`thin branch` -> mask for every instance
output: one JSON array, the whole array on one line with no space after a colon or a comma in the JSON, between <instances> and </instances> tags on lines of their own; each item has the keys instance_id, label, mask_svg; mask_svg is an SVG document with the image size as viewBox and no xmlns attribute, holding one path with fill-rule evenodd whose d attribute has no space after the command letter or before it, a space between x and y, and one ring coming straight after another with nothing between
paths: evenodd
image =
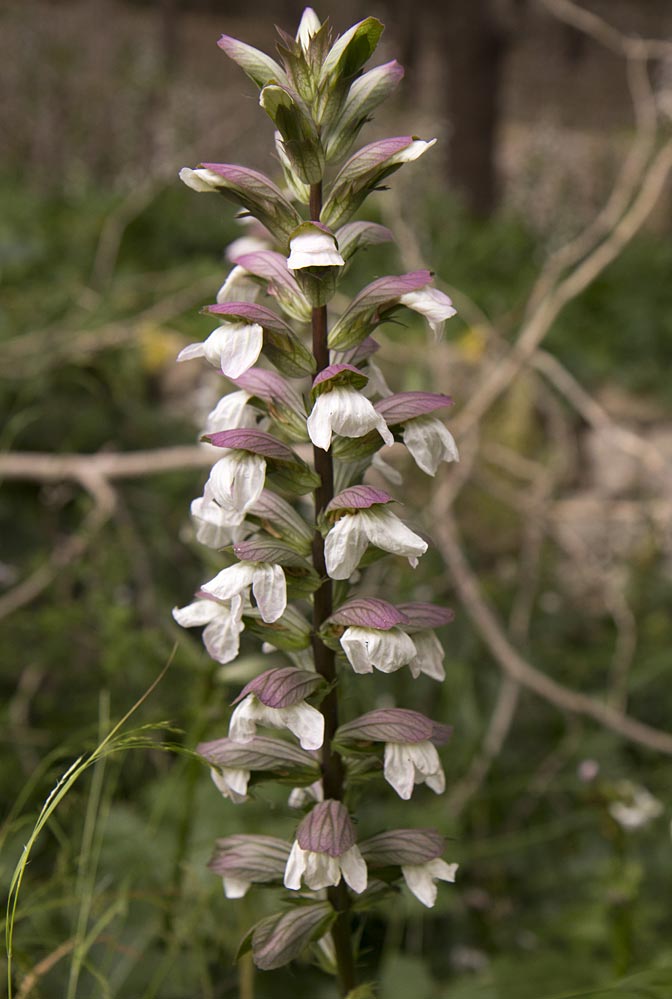
<instances>
[{"instance_id":1,"label":"thin branch","mask_svg":"<svg viewBox=\"0 0 672 999\"><path fill-rule=\"evenodd\" d=\"M541 0L542 5L557 18L588 35L618 55L626 55L635 46L640 46L646 51L648 58L662 58L672 54L672 41L661 39L643 39L623 34L598 15L578 5L570 0Z\"/></svg>"},{"instance_id":2,"label":"thin branch","mask_svg":"<svg viewBox=\"0 0 672 999\"><path fill-rule=\"evenodd\" d=\"M587 288L591 283L621 252L642 226L657 203L672 168L672 139L663 146L646 172L638 195L630 208L605 241L584 259L540 304L536 311L524 325L517 340L507 355L490 368L483 378L481 383L454 422L454 430L459 435L479 421L497 400L532 356L565 306Z\"/></svg>"},{"instance_id":3,"label":"thin branch","mask_svg":"<svg viewBox=\"0 0 672 999\"><path fill-rule=\"evenodd\" d=\"M588 717L631 742L661 753L672 755L672 734L656 729L586 695L566 688L541 672L524 659L508 640L497 618L484 596L462 550L452 514L448 510L435 527L435 537L452 575L457 591L471 619L502 670L512 678L560 710Z\"/></svg>"}]
</instances>

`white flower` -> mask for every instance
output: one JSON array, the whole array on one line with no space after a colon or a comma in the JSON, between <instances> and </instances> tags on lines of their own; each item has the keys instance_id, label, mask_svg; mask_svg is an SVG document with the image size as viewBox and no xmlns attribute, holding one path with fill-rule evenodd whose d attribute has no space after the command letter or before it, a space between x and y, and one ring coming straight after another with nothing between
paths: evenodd
<instances>
[{"instance_id":1,"label":"white flower","mask_svg":"<svg viewBox=\"0 0 672 999\"><path fill-rule=\"evenodd\" d=\"M455 879L455 875L459 865L455 863L449 864L440 858L436 858L422 864L401 866L404 879L409 889L421 903L428 907L434 907L438 890L434 880L440 880L453 883Z\"/></svg>"},{"instance_id":2,"label":"white flower","mask_svg":"<svg viewBox=\"0 0 672 999\"><path fill-rule=\"evenodd\" d=\"M237 595L245 593L251 586L262 620L267 623L277 621L285 611L287 604L286 579L281 566L272 563L243 561L226 568L202 587L203 591L222 601L231 600Z\"/></svg>"},{"instance_id":3,"label":"white flower","mask_svg":"<svg viewBox=\"0 0 672 999\"><path fill-rule=\"evenodd\" d=\"M266 461L262 456L245 451L232 449L212 467L205 489L206 496L213 499L219 504L228 523L232 526L242 524L246 513L258 500L264 487L266 468Z\"/></svg>"},{"instance_id":4,"label":"white flower","mask_svg":"<svg viewBox=\"0 0 672 999\"><path fill-rule=\"evenodd\" d=\"M256 302L260 294L261 289L244 267L236 264L231 271L217 293L216 300L218 304L229 302L245 302L252 303ZM250 242L256 244L260 241L244 237L236 242L245 244L242 250L238 249L238 254L251 251L245 247ZM261 244L261 248L265 248L265 244Z\"/></svg>"},{"instance_id":5,"label":"white flower","mask_svg":"<svg viewBox=\"0 0 672 999\"><path fill-rule=\"evenodd\" d=\"M244 897L251 886L252 882L241 880L243 879L227 876L223 876L222 880L225 896L229 899L236 899Z\"/></svg>"},{"instance_id":6,"label":"white flower","mask_svg":"<svg viewBox=\"0 0 672 999\"><path fill-rule=\"evenodd\" d=\"M175 608L172 613L175 620L181 627L199 627L205 625L202 638L206 649L213 659L222 664L230 662L237 657L239 650L239 635L245 629L242 621L243 601L240 596L234 596L229 604L223 604L214 599L202 598L182 608Z\"/></svg>"},{"instance_id":7,"label":"white flower","mask_svg":"<svg viewBox=\"0 0 672 999\"><path fill-rule=\"evenodd\" d=\"M425 317L430 327L438 339L442 335L444 322L456 314L450 298L439 290L431 287L426 287L415 291L407 292L401 295L399 300L401 304Z\"/></svg>"},{"instance_id":8,"label":"white flower","mask_svg":"<svg viewBox=\"0 0 672 999\"><path fill-rule=\"evenodd\" d=\"M324 718L319 711L304 701L300 701L290 706L276 708L266 705L254 694L249 694L235 707L230 720L229 737L235 741L244 743L252 740L256 733L256 724L263 724L276 728L285 728L292 732L300 742L301 747L307 750L319 749L322 745L324 737Z\"/></svg>"},{"instance_id":9,"label":"white flower","mask_svg":"<svg viewBox=\"0 0 672 999\"><path fill-rule=\"evenodd\" d=\"M403 800L410 799L415 784L424 783L438 795L445 790L445 778L436 747L429 740L415 743L403 743L387 742L385 746L384 761L384 777Z\"/></svg>"},{"instance_id":10,"label":"white flower","mask_svg":"<svg viewBox=\"0 0 672 999\"><path fill-rule=\"evenodd\" d=\"M438 418L430 416L421 416L408 421L405 425L402 434L404 443L420 469L429 475L434 476L441 462L459 461L459 454L453 437L444 425Z\"/></svg>"},{"instance_id":11,"label":"white flower","mask_svg":"<svg viewBox=\"0 0 672 999\"><path fill-rule=\"evenodd\" d=\"M234 380L254 365L262 351L263 343L263 328L257 323L246 324L242 323L224 322L213 331L205 341L189 345L181 350L177 358L178 363L198 357L205 357L208 362Z\"/></svg>"},{"instance_id":12,"label":"white flower","mask_svg":"<svg viewBox=\"0 0 672 999\"><path fill-rule=\"evenodd\" d=\"M394 443L394 438L382 416L376 412L372 403L357 390L350 386L335 386L317 397L307 421L307 430L314 445L326 451L330 446L333 432L349 438L361 437L376 428L388 447Z\"/></svg>"},{"instance_id":13,"label":"white flower","mask_svg":"<svg viewBox=\"0 0 672 999\"><path fill-rule=\"evenodd\" d=\"M345 262L338 251L334 236L315 227L311 231L299 233L290 240L290 255L287 261L288 270L293 271L309 267L344 266Z\"/></svg>"},{"instance_id":14,"label":"white flower","mask_svg":"<svg viewBox=\"0 0 672 999\"><path fill-rule=\"evenodd\" d=\"M306 7L303 12L301 18L296 36L296 38L305 52L308 48L310 40L320 29L321 25L318 17L314 10L310 7Z\"/></svg>"},{"instance_id":15,"label":"white flower","mask_svg":"<svg viewBox=\"0 0 672 999\"><path fill-rule=\"evenodd\" d=\"M413 567L417 564L417 558L426 552L428 545L393 513L382 506L369 509L363 509L353 514L346 514L339 519L328 533L325 542L325 557L327 573L333 579L348 579L357 566L369 543L391 553L406 556Z\"/></svg>"},{"instance_id":16,"label":"white flower","mask_svg":"<svg viewBox=\"0 0 672 999\"><path fill-rule=\"evenodd\" d=\"M609 803L608 809L609 813L621 827L627 830L634 830L643 827L662 813L663 809L661 802L657 799L644 787L636 785L629 781L621 781L617 788L623 799Z\"/></svg>"},{"instance_id":17,"label":"white flower","mask_svg":"<svg viewBox=\"0 0 672 999\"><path fill-rule=\"evenodd\" d=\"M247 532L244 524L230 524L230 514L214 500L211 491L207 486L204 495L193 500L191 504L191 513L195 526L196 539L202 544L215 549L220 549L233 542L241 539L242 535Z\"/></svg>"},{"instance_id":18,"label":"white flower","mask_svg":"<svg viewBox=\"0 0 672 999\"><path fill-rule=\"evenodd\" d=\"M439 681L443 681L445 677L445 670L443 664L445 653L440 641L432 630L427 629L413 633L413 641L416 651L415 657L408 663L412 676L416 679L421 673Z\"/></svg>"},{"instance_id":19,"label":"white flower","mask_svg":"<svg viewBox=\"0 0 672 999\"><path fill-rule=\"evenodd\" d=\"M235 804L243 803L247 798L247 788L250 775L250 770L228 768L222 767L220 773L216 768L211 768L211 776L214 783L223 796L229 799ZM225 890L227 897L242 897L242 895L229 895L225 885Z\"/></svg>"},{"instance_id":20,"label":"white flower","mask_svg":"<svg viewBox=\"0 0 672 999\"><path fill-rule=\"evenodd\" d=\"M323 780L319 779L307 787L296 787L291 790L288 800L289 807L298 809L303 807L310 802L317 802L324 801L324 793L322 781Z\"/></svg>"},{"instance_id":21,"label":"white flower","mask_svg":"<svg viewBox=\"0 0 672 999\"><path fill-rule=\"evenodd\" d=\"M301 886L302 878L310 889L317 890L339 884L342 876L355 893L361 894L367 887L367 868L358 847L354 845L340 855L335 857L325 853L302 849L296 840L290 852L285 872L284 881L285 888L297 891Z\"/></svg>"},{"instance_id":22,"label":"white flower","mask_svg":"<svg viewBox=\"0 0 672 999\"><path fill-rule=\"evenodd\" d=\"M185 167L180 169L179 174L180 179L189 187L197 192L203 193L221 190L222 181L221 177L213 171L203 167L195 169Z\"/></svg>"},{"instance_id":23,"label":"white flower","mask_svg":"<svg viewBox=\"0 0 672 999\"><path fill-rule=\"evenodd\" d=\"M230 429L247 428L253 428L257 426L257 414L254 409L247 405L252 395L244 390L238 390L223 396L212 411L208 415L204 430L208 434Z\"/></svg>"},{"instance_id":24,"label":"white flower","mask_svg":"<svg viewBox=\"0 0 672 999\"><path fill-rule=\"evenodd\" d=\"M416 658L416 647L413 640L398 627L393 627L388 630L382 630L357 626L349 626L340 638L340 643L354 671L361 674L373 672L374 667L382 672L390 673L409 663Z\"/></svg>"}]
</instances>

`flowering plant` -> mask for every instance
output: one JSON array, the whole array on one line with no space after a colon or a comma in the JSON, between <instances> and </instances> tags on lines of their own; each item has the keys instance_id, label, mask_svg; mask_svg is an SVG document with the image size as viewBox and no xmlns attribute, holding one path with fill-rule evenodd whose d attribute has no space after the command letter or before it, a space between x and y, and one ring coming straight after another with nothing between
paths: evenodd
<instances>
[{"instance_id":1,"label":"flowering plant","mask_svg":"<svg viewBox=\"0 0 672 999\"><path fill-rule=\"evenodd\" d=\"M380 708L344 722L339 713L339 674L409 669L412 676L443 680L443 652L433 629L450 621L451 612L428 603L395 604L364 594L359 570L364 560L390 552L415 566L429 544L399 517L392 495L363 481L381 449L402 442L423 471L434 476L440 463L458 459L454 441L435 413L452 402L446 394L389 391L374 362L376 330L405 308L423 315L436 335L456 310L426 270L379 278L364 288L330 324L326 309L358 249L393 238L383 226L351 218L382 180L434 144L408 135L370 143L347 157L365 121L398 84L403 72L396 61L362 72L383 31L379 20L367 17L336 39L309 7L305 9L295 38L280 32L279 61L227 35L218 44L260 88L259 104L274 121L276 149L284 175L283 190L258 171L229 164L207 163L180 171L182 180L195 191L221 194L257 222L254 243L245 242L214 304L203 310L218 322L205 341L185 347L177 360L204 358L235 386L210 413L204 439L222 452L192 509L198 541L227 553L229 564L202 586L193 602L173 613L179 625L204 628L203 639L210 656L223 665L237 657L241 631L249 629L275 651L271 667L250 681L235 700L227 736L198 746L220 792L233 803L245 802L251 780L276 779L294 786L289 804L305 808L293 844L270 836L238 834L218 840L212 864L230 898L242 897L254 883L284 884L296 904L254 926L244 941L261 969L279 968L317 941L332 961L345 995L356 986L356 962L351 935L351 914L378 902L402 880L424 905L434 905L437 880L454 881L456 865L445 862L443 836L431 829L385 830L359 843L350 810L357 774L378 770L403 800L422 782L440 794L446 784L437 749L449 737L450 728L407 708ZM310 348L302 335L309 323L312 336ZM270 737L257 729L282 731Z\"/></svg>"}]
</instances>

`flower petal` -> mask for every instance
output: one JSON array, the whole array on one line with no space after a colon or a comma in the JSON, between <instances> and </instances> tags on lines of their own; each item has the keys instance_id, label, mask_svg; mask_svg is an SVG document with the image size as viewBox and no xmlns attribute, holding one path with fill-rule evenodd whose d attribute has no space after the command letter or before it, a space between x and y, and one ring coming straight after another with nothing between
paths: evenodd
<instances>
[{"instance_id":1,"label":"flower petal","mask_svg":"<svg viewBox=\"0 0 672 999\"><path fill-rule=\"evenodd\" d=\"M246 800L247 794L247 788L250 775L250 771L241 769L221 768L221 773L213 767L211 770L211 776L215 785L224 797L228 798L235 804L241 803Z\"/></svg>"},{"instance_id":2,"label":"flower petal","mask_svg":"<svg viewBox=\"0 0 672 999\"><path fill-rule=\"evenodd\" d=\"M394 627L385 631L369 628L353 626L347 628L340 639L340 643L354 671L358 673L370 673L373 667L385 673L393 672L410 662L416 655L415 643L400 628Z\"/></svg>"},{"instance_id":3,"label":"flower petal","mask_svg":"<svg viewBox=\"0 0 672 999\"><path fill-rule=\"evenodd\" d=\"M255 364L261 353L263 345L263 328L258 324L254 323L250 325L225 325L229 335L225 339L221 339L218 344L219 349L218 364L224 374L231 378L237 378Z\"/></svg>"},{"instance_id":4,"label":"flower petal","mask_svg":"<svg viewBox=\"0 0 672 999\"><path fill-rule=\"evenodd\" d=\"M251 882L246 881L233 877L227 876L222 878L225 896L230 899L236 899L244 897L251 886Z\"/></svg>"},{"instance_id":5,"label":"flower petal","mask_svg":"<svg viewBox=\"0 0 672 999\"><path fill-rule=\"evenodd\" d=\"M281 618L287 606L287 594L285 574L281 566L268 563L257 563L253 574L252 591L256 600L263 622L272 623Z\"/></svg>"},{"instance_id":6,"label":"flower petal","mask_svg":"<svg viewBox=\"0 0 672 999\"><path fill-rule=\"evenodd\" d=\"M459 461L459 454L453 437L441 421L435 417L425 416L412 419L405 425L402 435L404 443L420 469L429 475L434 476L441 462Z\"/></svg>"},{"instance_id":7,"label":"flower petal","mask_svg":"<svg viewBox=\"0 0 672 999\"><path fill-rule=\"evenodd\" d=\"M213 578L202 586L203 591L212 595L219 600L229 600L241 593L252 583L256 569L255 563L240 562L224 569Z\"/></svg>"},{"instance_id":8,"label":"flower petal","mask_svg":"<svg viewBox=\"0 0 672 999\"><path fill-rule=\"evenodd\" d=\"M324 739L324 717L318 710L305 702L300 703L283 708L273 709L282 720L283 725L289 729L297 738L302 748L306 750L315 750L322 747Z\"/></svg>"},{"instance_id":9,"label":"flower petal","mask_svg":"<svg viewBox=\"0 0 672 999\"><path fill-rule=\"evenodd\" d=\"M356 893L360 894L366 889L368 880L367 867L359 849L355 844L342 854L339 859L344 880Z\"/></svg>"},{"instance_id":10,"label":"flower petal","mask_svg":"<svg viewBox=\"0 0 672 999\"><path fill-rule=\"evenodd\" d=\"M456 314L456 310L453 306L450 298L439 290L428 286L420 289L408 292L400 297L400 303L410 309L417 312L427 319L429 325L437 338L442 335L444 322Z\"/></svg>"},{"instance_id":11,"label":"flower petal","mask_svg":"<svg viewBox=\"0 0 672 999\"><path fill-rule=\"evenodd\" d=\"M360 511L357 515L370 542L380 548L391 553L405 556L413 560L425 553L428 547L427 543L409 528L391 511L380 506L374 510L369 509Z\"/></svg>"},{"instance_id":12,"label":"flower petal","mask_svg":"<svg viewBox=\"0 0 672 999\"><path fill-rule=\"evenodd\" d=\"M458 864L449 864L439 858L419 865L405 865L401 868L404 879L411 892L427 907L433 907L436 901L437 889L433 879L454 882L456 872L458 868Z\"/></svg>"},{"instance_id":13,"label":"flower petal","mask_svg":"<svg viewBox=\"0 0 672 999\"><path fill-rule=\"evenodd\" d=\"M291 890L296 890L300 889L302 876L306 868L306 858L308 851L304 851L300 846L297 841L294 841L287 862L283 882L285 887Z\"/></svg>"},{"instance_id":14,"label":"flower petal","mask_svg":"<svg viewBox=\"0 0 672 999\"><path fill-rule=\"evenodd\" d=\"M367 539L359 514L346 514L340 518L329 532L325 540L325 562L328 575L333 579L347 579L352 575L367 547Z\"/></svg>"},{"instance_id":15,"label":"flower petal","mask_svg":"<svg viewBox=\"0 0 672 999\"><path fill-rule=\"evenodd\" d=\"M445 654L441 643L433 631L429 630L423 630L413 634L413 641L416 648L416 656L409 664L412 675L415 679L422 673L438 681L443 681L445 677L445 670L443 664Z\"/></svg>"},{"instance_id":16,"label":"flower petal","mask_svg":"<svg viewBox=\"0 0 672 999\"><path fill-rule=\"evenodd\" d=\"M409 800L412 794L415 781L415 770L411 756L409 744L397 743L387 743L385 747L384 760L384 777L403 800Z\"/></svg>"}]
</instances>

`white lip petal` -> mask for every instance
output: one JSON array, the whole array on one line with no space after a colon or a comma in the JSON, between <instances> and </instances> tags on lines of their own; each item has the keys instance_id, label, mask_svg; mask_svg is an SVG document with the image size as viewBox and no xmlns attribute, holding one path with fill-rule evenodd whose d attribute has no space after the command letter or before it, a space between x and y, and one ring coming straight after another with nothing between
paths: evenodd
<instances>
[{"instance_id":1,"label":"white lip petal","mask_svg":"<svg viewBox=\"0 0 672 999\"><path fill-rule=\"evenodd\" d=\"M240 524L232 525L224 509L210 498L203 496L191 501L191 515L194 522L197 540L206 546L218 549L223 547L232 542Z\"/></svg>"},{"instance_id":2,"label":"white lip petal","mask_svg":"<svg viewBox=\"0 0 672 999\"><path fill-rule=\"evenodd\" d=\"M214 783L223 796L228 798L234 803L241 803L246 799L247 793L247 788L250 775L250 771L238 769L226 768L222 768L221 773L212 767L211 772L211 776Z\"/></svg>"},{"instance_id":3,"label":"white lip petal","mask_svg":"<svg viewBox=\"0 0 672 999\"><path fill-rule=\"evenodd\" d=\"M343 266L345 262L337 249L335 238L328 233L315 229L315 230L299 234L290 240L290 255L287 261L287 266L290 272L308 267Z\"/></svg>"},{"instance_id":4,"label":"white lip petal","mask_svg":"<svg viewBox=\"0 0 672 999\"><path fill-rule=\"evenodd\" d=\"M357 390L346 386L337 386L317 398L307 422L307 429L313 443L325 451L330 447L332 431L344 437L357 438L363 436L373 429L377 429L388 447L394 443L394 439L383 417L378 414L369 400Z\"/></svg>"},{"instance_id":5,"label":"white lip petal","mask_svg":"<svg viewBox=\"0 0 672 999\"><path fill-rule=\"evenodd\" d=\"M413 792L415 771L409 750L409 745L396 743L386 743L384 757L384 776L386 780L403 800L409 800Z\"/></svg>"},{"instance_id":6,"label":"white lip petal","mask_svg":"<svg viewBox=\"0 0 672 999\"><path fill-rule=\"evenodd\" d=\"M455 863L449 864L440 858L436 858L423 864L401 866L402 874L410 891L427 907L433 907L436 901L437 891L435 880L440 880L453 883L459 866Z\"/></svg>"},{"instance_id":7,"label":"white lip petal","mask_svg":"<svg viewBox=\"0 0 672 999\"><path fill-rule=\"evenodd\" d=\"M203 584L202 588L206 593L210 593L219 600L229 600L242 592L252 583L256 567L254 563L241 562L225 568L211 580Z\"/></svg>"},{"instance_id":8,"label":"white lip petal","mask_svg":"<svg viewBox=\"0 0 672 999\"><path fill-rule=\"evenodd\" d=\"M227 613L221 615L210 623L203 632L203 643L209 655L217 662L224 664L231 662L239 655L239 635L245 629L242 621L233 614Z\"/></svg>"},{"instance_id":9,"label":"white lip petal","mask_svg":"<svg viewBox=\"0 0 672 999\"><path fill-rule=\"evenodd\" d=\"M225 896L230 899L236 899L244 897L252 883L236 878L227 876L223 878L223 884Z\"/></svg>"},{"instance_id":10,"label":"white lip petal","mask_svg":"<svg viewBox=\"0 0 672 999\"><path fill-rule=\"evenodd\" d=\"M266 463L264 458L258 455L240 451L232 451L217 461L211 470L206 489L220 505L224 511L223 515L233 527L241 524L248 509L255 504L264 488L266 469Z\"/></svg>"},{"instance_id":11,"label":"white lip petal","mask_svg":"<svg viewBox=\"0 0 672 999\"><path fill-rule=\"evenodd\" d=\"M363 528L367 535L370 542L388 552L409 557L419 557L427 551L428 545L393 513L383 508L372 510L362 510L357 515L361 520Z\"/></svg>"},{"instance_id":12,"label":"white lip petal","mask_svg":"<svg viewBox=\"0 0 672 999\"><path fill-rule=\"evenodd\" d=\"M238 390L222 397L214 408L208 415L205 427L205 433L213 433L225 430L256 426L257 419L254 409L248 405L250 394L244 390Z\"/></svg>"},{"instance_id":13,"label":"white lip petal","mask_svg":"<svg viewBox=\"0 0 672 999\"><path fill-rule=\"evenodd\" d=\"M232 713L229 724L229 738L236 742L246 743L251 741L256 733L256 725L261 713L259 709L263 707L254 694L250 694L237 705Z\"/></svg>"},{"instance_id":14,"label":"white lip petal","mask_svg":"<svg viewBox=\"0 0 672 999\"><path fill-rule=\"evenodd\" d=\"M415 645L412 639L400 629L395 627L386 631L354 626L346 628L339 641L355 672L362 673L371 672L372 667L387 673L393 672L410 662L416 655Z\"/></svg>"},{"instance_id":15,"label":"white lip petal","mask_svg":"<svg viewBox=\"0 0 672 999\"><path fill-rule=\"evenodd\" d=\"M426 287L418 290L405 293L400 298L400 303L423 316L438 339L442 334L444 322L456 314L450 298L438 289L430 287Z\"/></svg>"},{"instance_id":16,"label":"white lip petal","mask_svg":"<svg viewBox=\"0 0 672 999\"><path fill-rule=\"evenodd\" d=\"M325 562L328 575L333 579L347 579L352 575L367 547L367 538L358 514L347 514L340 518L328 533L325 542Z\"/></svg>"},{"instance_id":17,"label":"white lip petal","mask_svg":"<svg viewBox=\"0 0 672 999\"><path fill-rule=\"evenodd\" d=\"M442 645L434 632L430 630L424 630L413 634L413 641L418 655L408 664L412 674L416 679L421 673L437 681L443 681L445 677L445 671L443 663L445 654Z\"/></svg>"},{"instance_id":18,"label":"white lip petal","mask_svg":"<svg viewBox=\"0 0 672 999\"><path fill-rule=\"evenodd\" d=\"M306 854L306 865L304 879L309 888L313 890L320 890L329 886L338 884L341 879L341 872L339 858L332 857L325 853L320 853L308 850Z\"/></svg>"},{"instance_id":19,"label":"white lip petal","mask_svg":"<svg viewBox=\"0 0 672 999\"><path fill-rule=\"evenodd\" d=\"M231 271L217 293L216 302L220 304L231 301L253 303L257 301L261 291L260 287L242 266L236 265ZM239 253L249 252L244 249L237 252Z\"/></svg>"},{"instance_id":20,"label":"white lip petal","mask_svg":"<svg viewBox=\"0 0 672 999\"><path fill-rule=\"evenodd\" d=\"M300 889L302 876L306 868L306 856L307 852L302 849L297 841L294 841L287 862L283 882L286 888L292 890L296 890Z\"/></svg>"},{"instance_id":21,"label":"white lip petal","mask_svg":"<svg viewBox=\"0 0 672 999\"><path fill-rule=\"evenodd\" d=\"M429 475L434 476L441 462L459 461L459 454L453 437L441 421L434 417L426 416L408 421L404 428L402 435L404 443L420 469Z\"/></svg>"},{"instance_id":22,"label":"white lip petal","mask_svg":"<svg viewBox=\"0 0 672 999\"><path fill-rule=\"evenodd\" d=\"M304 750L315 750L322 747L324 739L324 717L317 709L303 701L297 704L282 708L272 709L278 716L278 720L295 735Z\"/></svg>"},{"instance_id":23,"label":"white lip petal","mask_svg":"<svg viewBox=\"0 0 672 999\"><path fill-rule=\"evenodd\" d=\"M210 192L217 190L221 183L221 178L213 171L203 168L194 169L185 167L179 171L179 178L189 187L196 191L201 193Z\"/></svg>"},{"instance_id":24,"label":"white lip petal","mask_svg":"<svg viewBox=\"0 0 672 999\"><path fill-rule=\"evenodd\" d=\"M261 326L255 323L250 325L227 327L230 336L220 342L218 364L224 374L231 378L237 378L254 365L262 351L263 343L263 330Z\"/></svg>"},{"instance_id":25,"label":"white lip petal","mask_svg":"<svg viewBox=\"0 0 672 999\"><path fill-rule=\"evenodd\" d=\"M177 356L176 361L181 362L205 356L204 343L195 343L184 347Z\"/></svg>"},{"instance_id":26,"label":"white lip petal","mask_svg":"<svg viewBox=\"0 0 672 999\"><path fill-rule=\"evenodd\" d=\"M172 615L175 621L182 627L196 627L206 625L222 614L222 608L215 600L200 599L182 608L173 608Z\"/></svg>"},{"instance_id":27,"label":"white lip petal","mask_svg":"<svg viewBox=\"0 0 672 999\"><path fill-rule=\"evenodd\" d=\"M354 845L339 857L340 867L345 881L356 893L360 894L366 889L368 880L367 869L365 862L358 847Z\"/></svg>"},{"instance_id":28,"label":"white lip petal","mask_svg":"<svg viewBox=\"0 0 672 999\"><path fill-rule=\"evenodd\" d=\"M268 563L258 563L253 575L252 588L263 622L270 623L277 621L283 614L287 605L286 577L281 566Z\"/></svg>"}]
</instances>

